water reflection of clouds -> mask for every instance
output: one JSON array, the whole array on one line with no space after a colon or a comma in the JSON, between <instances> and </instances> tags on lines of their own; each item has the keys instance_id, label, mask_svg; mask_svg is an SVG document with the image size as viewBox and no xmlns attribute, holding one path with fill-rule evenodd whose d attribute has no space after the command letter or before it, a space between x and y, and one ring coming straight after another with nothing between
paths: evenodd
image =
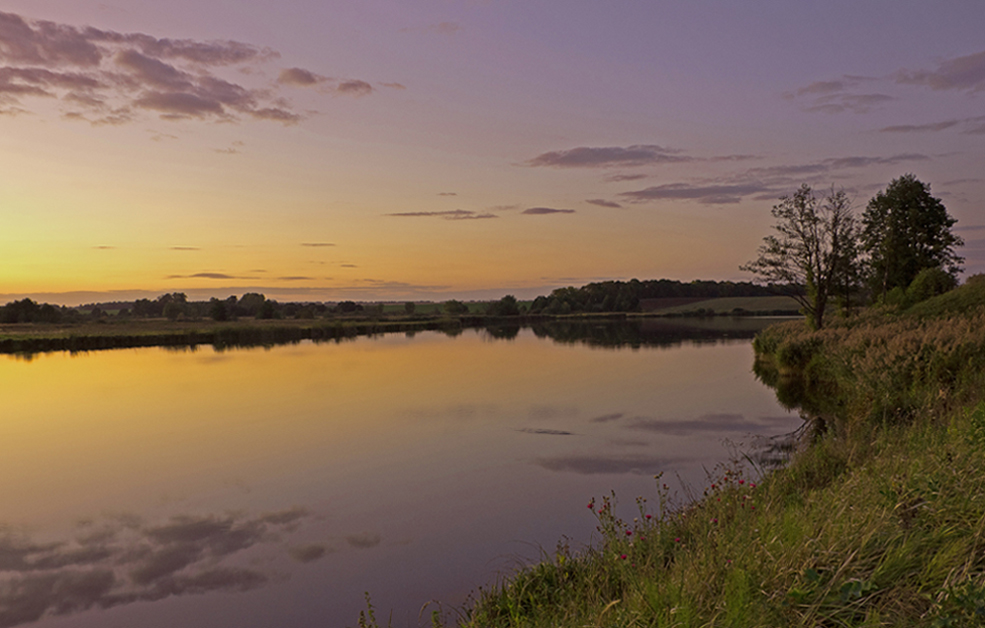
<instances>
[{"instance_id":1,"label":"water reflection of clouds","mask_svg":"<svg viewBox=\"0 0 985 628\"><path fill-rule=\"evenodd\" d=\"M164 523L150 524L133 515L112 516L100 521L81 521L73 539L43 542L8 527L0 527L0 628L21 625L47 616L72 614L94 608L104 609L135 602L160 600L167 597L223 591L247 591L267 584L270 574L236 565L250 548L280 545L286 535L296 531L312 515L300 507L252 516L237 514L174 517ZM341 549L337 546L317 543L287 547L287 556L300 563L311 563ZM375 547L383 540L377 533L361 533L345 537L350 546L359 549Z\"/></svg>"},{"instance_id":2,"label":"water reflection of clouds","mask_svg":"<svg viewBox=\"0 0 985 628\"><path fill-rule=\"evenodd\" d=\"M553 457L536 459L535 464L549 471L570 472L585 475L608 474L653 474L687 461L684 459L666 458L646 456L625 456L573 454Z\"/></svg>"},{"instance_id":3,"label":"water reflection of clouds","mask_svg":"<svg viewBox=\"0 0 985 628\"><path fill-rule=\"evenodd\" d=\"M679 436L686 436L691 434L712 433L732 433L736 432L749 433L774 432L787 426L790 421L790 417L761 417L756 421L748 419L742 414L721 413L717 414L706 414L691 420L664 420L641 417L637 417L632 423L625 426L629 429L642 430L666 435Z\"/></svg>"}]
</instances>

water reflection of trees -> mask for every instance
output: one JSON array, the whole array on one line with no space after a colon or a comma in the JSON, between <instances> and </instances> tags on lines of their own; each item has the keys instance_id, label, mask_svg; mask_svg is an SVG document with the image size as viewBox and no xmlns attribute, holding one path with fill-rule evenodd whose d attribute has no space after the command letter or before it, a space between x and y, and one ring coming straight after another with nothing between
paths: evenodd
<instances>
[{"instance_id":1,"label":"water reflection of trees","mask_svg":"<svg viewBox=\"0 0 985 628\"><path fill-rule=\"evenodd\" d=\"M727 320L716 325L695 325L682 322L648 319L639 320L607 321L575 321L553 320L534 324L530 326L536 336L564 344L581 344L598 348L634 348L648 347L669 348L678 347L684 344L716 344L737 339L752 339L758 330L756 325L732 324Z\"/></svg>"}]
</instances>

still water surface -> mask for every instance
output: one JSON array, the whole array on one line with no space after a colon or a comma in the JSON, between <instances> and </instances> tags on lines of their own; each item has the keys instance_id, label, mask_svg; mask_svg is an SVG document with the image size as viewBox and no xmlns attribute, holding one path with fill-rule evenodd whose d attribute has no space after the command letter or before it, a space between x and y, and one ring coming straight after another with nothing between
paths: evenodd
<instances>
[{"instance_id":1,"label":"still water surface","mask_svg":"<svg viewBox=\"0 0 985 628\"><path fill-rule=\"evenodd\" d=\"M555 340L527 329L500 333L472 329L454 337L435 332L362 338L344 342L219 351L150 348L0 359L0 626L171 628L354 626L368 590L384 624L391 611L395 627L417 625L418 610L431 598L459 605L472 590L553 546L563 534L582 544L591 540L595 522L585 503L614 489L630 517L636 495L654 495L654 474L663 471L701 489L706 471L730 455L723 443L789 432L801 425L751 373L752 351L749 339L651 341L663 332L649 323L649 341Z\"/></svg>"}]
</instances>

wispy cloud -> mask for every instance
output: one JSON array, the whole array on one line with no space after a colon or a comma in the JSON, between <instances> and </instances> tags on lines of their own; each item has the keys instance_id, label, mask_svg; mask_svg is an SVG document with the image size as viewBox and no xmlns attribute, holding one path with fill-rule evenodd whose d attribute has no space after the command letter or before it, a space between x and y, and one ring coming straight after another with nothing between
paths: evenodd
<instances>
[{"instance_id":1,"label":"wispy cloud","mask_svg":"<svg viewBox=\"0 0 985 628\"><path fill-rule=\"evenodd\" d=\"M843 171L882 165L893 165L931 160L930 156L919 153L905 153L883 157L863 156L851 156L825 159L817 162L751 168L733 175L691 182L675 182L622 193L618 195L632 203L643 203L664 200L690 200L710 205L735 204L747 197L762 199L776 198L786 193L809 177L831 176Z\"/></svg>"},{"instance_id":2,"label":"wispy cloud","mask_svg":"<svg viewBox=\"0 0 985 628\"><path fill-rule=\"evenodd\" d=\"M624 166L638 166L667 163L678 163L692 161L694 158L683 155L681 150L652 145L633 145L626 147L578 147L570 149L543 153L527 161L526 165L534 167L585 168Z\"/></svg>"},{"instance_id":3,"label":"wispy cloud","mask_svg":"<svg viewBox=\"0 0 985 628\"><path fill-rule=\"evenodd\" d=\"M529 215L541 215L564 214L571 214L576 213L576 210L570 209L560 209L545 207L531 207L521 212L522 214Z\"/></svg>"},{"instance_id":4,"label":"wispy cloud","mask_svg":"<svg viewBox=\"0 0 985 628\"><path fill-rule=\"evenodd\" d=\"M173 246L168 248L169 250L176 251L199 251L200 249L199 247L189 246Z\"/></svg>"},{"instance_id":5,"label":"wispy cloud","mask_svg":"<svg viewBox=\"0 0 985 628\"><path fill-rule=\"evenodd\" d=\"M455 209L457 210L440 211L402 212L386 214L387 216L400 217L436 217L448 220L464 220L481 219L498 218L498 216L488 213L479 213L469 210Z\"/></svg>"},{"instance_id":6,"label":"wispy cloud","mask_svg":"<svg viewBox=\"0 0 985 628\"><path fill-rule=\"evenodd\" d=\"M165 278L170 279L182 279L193 278L216 279L252 279L255 277L239 277L223 273L211 272L202 272L188 275L170 275Z\"/></svg>"},{"instance_id":7,"label":"wispy cloud","mask_svg":"<svg viewBox=\"0 0 985 628\"><path fill-rule=\"evenodd\" d=\"M786 99L799 102L805 111L834 114L843 112L866 113L877 107L896 99L889 95L876 92L860 93L860 88L878 80L878 78L846 75L838 79L815 82L783 94Z\"/></svg>"},{"instance_id":8,"label":"wispy cloud","mask_svg":"<svg viewBox=\"0 0 985 628\"><path fill-rule=\"evenodd\" d=\"M641 190L620 193L620 195L631 202L646 202L658 200L695 200L707 204L728 204L740 202L743 197L758 193L769 191L770 187L757 183L750 182L746 184L736 185L695 185L684 183L676 183L654 186Z\"/></svg>"},{"instance_id":9,"label":"wispy cloud","mask_svg":"<svg viewBox=\"0 0 985 628\"><path fill-rule=\"evenodd\" d=\"M961 90L975 92L985 90L985 51L947 59L938 63L936 68L932 70L900 70L894 77L897 83L927 86L935 90Z\"/></svg>"},{"instance_id":10,"label":"wispy cloud","mask_svg":"<svg viewBox=\"0 0 985 628\"><path fill-rule=\"evenodd\" d=\"M959 124L959 120L949 120L941 122L916 125L896 125L884 127L878 130L881 132L890 133L907 133L933 131L941 131L955 126Z\"/></svg>"},{"instance_id":11,"label":"wispy cloud","mask_svg":"<svg viewBox=\"0 0 985 628\"><path fill-rule=\"evenodd\" d=\"M327 247L332 247L337 246L333 243L325 242L310 242L306 243L301 243L301 246L306 247L318 248Z\"/></svg>"},{"instance_id":12,"label":"wispy cloud","mask_svg":"<svg viewBox=\"0 0 985 628\"><path fill-rule=\"evenodd\" d=\"M275 84L253 87L219 76L224 69L247 70L274 62L280 55L272 49L230 40L216 41L158 38L140 33L124 33L25 18L17 14L0 12L0 111L11 114L29 110L28 102L34 98L57 99L66 118L84 120L96 125L118 125L138 120L142 111L155 113L164 120L188 120L239 121L244 119L267 120L293 125L303 118L277 91L278 86L303 87L330 83L337 95L364 96L375 91L369 83L358 79L333 80L298 67L282 70Z\"/></svg>"},{"instance_id":13,"label":"wispy cloud","mask_svg":"<svg viewBox=\"0 0 985 628\"><path fill-rule=\"evenodd\" d=\"M602 207L611 208L620 208L623 206L620 204L615 202L602 199L590 199L586 201L587 203Z\"/></svg>"}]
</instances>

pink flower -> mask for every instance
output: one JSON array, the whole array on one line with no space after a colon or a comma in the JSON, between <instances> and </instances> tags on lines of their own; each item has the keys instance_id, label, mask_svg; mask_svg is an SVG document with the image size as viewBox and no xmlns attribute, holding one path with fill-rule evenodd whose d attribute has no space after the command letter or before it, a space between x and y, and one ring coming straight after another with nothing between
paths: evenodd
<instances>
[{"instance_id":1,"label":"pink flower","mask_svg":"<svg viewBox=\"0 0 985 628\"><path fill-rule=\"evenodd\" d=\"M626 554L622 554L620 558L623 559L627 559L627 555Z\"/></svg>"},{"instance_id":2,"label":"pink flower","mask_svg":"<svg viewBox=\"0 0 985 628\"><path fill-rule=\"evenodd\" d=\"M627 528L626 533L627 534L625 535L630 536L633 534L632 530L628 530Z\"/></svg>"},{"instance_id":3,"label":"pink flower","mask_svg":"<svg viewBox=\"0 0 985 628\"><path fill-rule=\"evenodd\" d=\"M718 519L717 518L713 518L712 521L713 524L717 524L718 523Z\"/></svg>"},{"instance_id":4,"label":"pink flower","mask_svg":"<svg viewBox=\"0 0 985 628\"><path fill-rule=\"evenodd\" d=\"M651 514L647 514L646 513L645 518L649 520L649 518L650 520L652 516Z\"/></svg>"},{"instance_id":5,"label":"pink flower","mask_svg":"<svg viewBox=\"0 0 985 628\"><path fill-rule=\"evenodd\" d=\"M675 540L675 542L680 543L681 541L680 537L676 537Z\"/></svg>"}]
</instances>

